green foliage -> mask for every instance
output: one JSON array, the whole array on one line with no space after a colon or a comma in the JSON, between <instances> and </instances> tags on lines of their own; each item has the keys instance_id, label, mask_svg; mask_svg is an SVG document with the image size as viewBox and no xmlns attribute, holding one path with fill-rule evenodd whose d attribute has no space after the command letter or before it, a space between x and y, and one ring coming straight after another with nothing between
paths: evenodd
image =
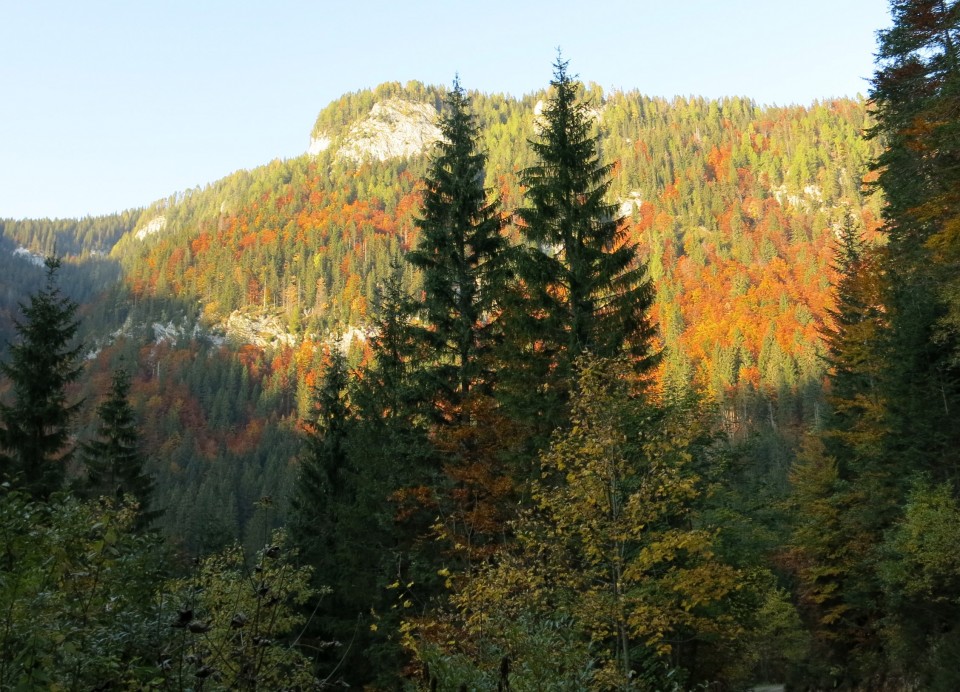
<instances>
[{"instance_id":1,"label":"green foliage","mask_svg":"<svg viewBox=\"0 0 960 692\"><path fill-rule=\"evenodd\" d=\"M82 443L79 456L87 471L87 476L82 485L83 493L92 497L111 496L120 499L128 495L134 498L141 510L144 524L148 522L157 515L150 510L154 481L145 471L136 418L128 399L130 390L130 375L121 367L114 374L109 395L100 405L97 410L99 422L95 438Z\"/></svg>"},{"instance_id":2,"label":"green foliage","mask_svg":"<svg viewBox=\"0 0 960 692\"><path fill-rule=\"evenodd\" d=\"M449 620L419 622L410 645L416 651L439 647L454 657L470 659L478 671L496 670L503 656L511 657L511 670L579 676L589 671L591 689L667 684L667 675L685 656L670 657L692 642L720 647L735 640L742 630L734 617L716 607L737 590L738 572L715 558L713 530L690 526L691 511L700 494L699 479L688 467L701 442L700 411L656 406L638 392L638 382L626 357L581 361L569 431L558 433L540 459L542 474L531 490L534 506L511 526L518 544L470 577L451 598L456 610ZM546 634L532 623L568 617L571 623L558 652L538 649L522 638ZM550 664L539 659L544 656L554 657Z\"/></svg>"},{"instance_id":3,"label":"green foliage","mask_svg":"<svg viewBox=\"0 0 960 692\"><path fill-rule=\"evenodd\" d=\"M4 453L0 460L0 479L12 482L36 498L45 499L63 485L67 463L72 453L70 446L70 424L82 402L68 403L67 387L79 378L82 370L80 359L82 347L73 342L79 324L75 320L77 305L61 293L55 276L61 261L50 256L46 261L46 283L44 288L32 296L27 304L21 306L25 320L17 323L18 342L10 347L10 361L0 364L0 370L13 386L13 404L0 404L0 447Z\"/></svg>"},{"instance_id":4,"label":"green foliage","mask_svg":"<svg viewBox=\"0 0 960 692\"><path fill-rule=\"evenodd\" d=\"M446 108L440 124L443 139L437 143L425 180L421 217L414 221L420 232L417 247L406 255L406 260L422 271L424 297L418 307L425 325L419 336L426 342L432 363L427 374L431 387L437 390L441 401L453 406L469 395L472 386L490 378L485 362L493 345L491 334L498 293L505 278L504 269L507 241L501 233L502 223L495 202L489 202L483 185L486 156L476 151L479 135L469 100L456 80L447 97Z\"/></svg>"},{"instance_id":5,"label":"green foliage","mask_svg":"<svg viewBox=\"0 0 960 692\"><path fill-rule=\"evenodd\" d=\"M960 5L954 2L891 1L893 27L880 33L879 60L871 94L875 108L874 138L882 138L886 147L874 163L878 187L884 194L884 247L861 246L852 228L842 232L833 326L826 334L830 367L830 409L793 472L795 526L789 560L797 576L799 601L815 637L806 677L819 685L951 689L956 677L943 671L945 659L957 651L956 567L952 548L958 478L958 436L952 413L960 402L955 337L948 326L953 297L948 286L955 276L953 222L960 208L956 194L956 99L960 73L955 46L960 19Z\"/></svg>"},{"instance_id":6,"label":"green foliage","mask_svg":"<svg viewBox=\"0 0 960 692\"><path fill-rule=\"evenodd\" d=\"M881 550L878 568L886 614L883 636L887 654L884 666L894 675L909 680L916 680L919 688L944 691L954 688L959 681L952 662L957 652L959 632L956 624L960 615L960 567L955 546L960 534L960 507L955 488L948 484L932 484L928 478L920 477L913 484L906 499L902 516L891 529Z\"/></svg>"},{"instance_id":7,"label":"green foliage","mask_svg":"<svg viewBox=\"0 0 960 692\"><path fill-rule=\"evenodd\" d=\"M137 225L142 210L133 209L115 214L97 217L87 217L80 219L0 219L0 235L15 241L21 246L42 256L81 256L93 254L108 254L119 239Z\"/></svg>"},{"instance_id":8,"label":"green foliage","mask_svg":"<svg viewBox=\"0 0 960 692\"><path fill-rule=\"evenodd\" d=\"M348 374L345 355L335 347L329 354L329 362L320 385L314 393L312 414L306 434L306 452L300 466L300 476L292 506L292 524L296 527L294 535L299 545L304 546L306 542L316 540L331 540L336 528L323 526L324 520L330 518L328 514L331 501L342 501L349 473L346 443L350 431L352 414L347 399Z\"/></svg>"},{"instance_id":9,"label":"green foliage","mask_svg":"<svg viewBox=\"0 0 960 692\"><path fill-rule=\"evenodd\" d=\"M577 82L567 73L567 63L558 59L552 84L554 92L542 115L543 122L539 137L530 143L539 162L521 173L527 205L518 209L522 232L530 248L517 266L529 296L528 317L543 314L531 331L544 341L549 352L564 352L562 372L569 372L570 363L586 351L608 358L625 348L639 358L647 357L652 330L646 315L652 300L651 287L638 263L636 245L626 242L626 222L616 216L616 207L608 199L613 164L600 162L598 137L592 133L593 125L587 104L577 99Z\"/></svg>"},{"instance_id":10,"label":"green foliage","mask_svg":"<svg viewBox=\"0 0 960 692\"><path fill-rule=\"evenodd\" d=\"M317 594L310 586L311 569L299 567L282 532L272 535L271 542L250 558L238 544L201 560L193 575L165 584L162 617L170 634L167 646L160 658L156 684L177 689L232 690L280 689L304 690L315 689L321 684L314 676L312 661L289 642L297 639L305 620L299 608Z\"/></svg>"},{"instance_id":11,"label":"green foliage","mask_svg":"<svg viewBox=\"0 0 960 692\"><path fill-rule=\"evenodd\" d=\"M616 206L608 200L613 164L600 162L598 137L586 104L578 98L578 83L567 73L567 63L558 58L551 83L553 94L543 112L537 139L530 142L538 162L520 172L526 205L516 211L525 244L516 254L515 264L519 285L513 299L505 300L505 345L499 357L505 364L501 397L523 417L537 425L542 436L561 423L574 361L582 353L591 352L602 357L614 356L626 348L637 360L638 369L647 369L652 363L650 351L653 329L647 317L653 300L652 287L637 256L637 246L626 238L626 219L616 217ZM530 382L542 382L539 388L530 387Z\"/></svg>"},{"instance_id":12,"label":"green foliage","mask_svg":"<svg viewBox=\"0 0 960 692\"><path fill-rule=\"evenodd\" d=\"M4 689L94 689L107 685L118 688L132 687L153 673L163 631L157 629L155 592L163 570L157 537L134 532L138 516L135 503L115 504L110 500L84 503L56 494L45 505L31 501L25 494L0 489L0 663L0 686Z\"/></svg>"}]
</instances>

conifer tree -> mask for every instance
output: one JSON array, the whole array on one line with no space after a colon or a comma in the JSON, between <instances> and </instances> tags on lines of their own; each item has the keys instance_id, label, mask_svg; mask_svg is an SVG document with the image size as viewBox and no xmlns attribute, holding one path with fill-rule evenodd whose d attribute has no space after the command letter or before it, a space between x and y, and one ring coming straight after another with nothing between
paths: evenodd
<instances>
[{"instance_id":1,"label":"conifer tree","mask_svg":"<svg viewBox=\"0 0 960 692\"><path fill-rule=\"evenodd\" d=\"M943 0L891 0L893 27L880 33L879 61L871 93L876 121L872 134L887 145L874 164L885 200L883 229L888 239L884 248L860 248L847 229L842 238L834 327L826 335L830 367L830 415L794 469L795 528L793 546L802 600L818 644L814 658L821 664L819 685L881 687L922 680L942 664L928 664L960 642L955 615L937 602L955 602L956 594L942 593L924 602L903 579L903 566L916 546L896 540L910 529L911 484L929 490L930 477L957 491L960 441L954 420L960 397L956 334L949 331L950 295L943 290L957 274L949 258L956 245L951 220L958 217L956 107L960 84L957 42L960 29L960 3ZM897 613L896 603L910 605Z\"/></svg>"},{"instance_id":2,"label":"conifer tree","mask_svg":"<svg viewBox=\"0 0 960 692\"><path fill-rule=\"evenodd\" d=\"M960 372L957 367L960 339L951 326L951 315L960 314L956 290L960 175L958 171L960 128L957 112L960 95L960 2L943 0L891 0L892 28L879 33L878 69L873 80L871 94L877 119L872 135L883 138L887 146L875 164L879 186L885 197L884 228L889 240L883 268L889 278L884 303L889 322L884 394L889 402L887 417L890 458L910 469L927 469L937 478L957 483L960 442L952 414L960 404Z\"/></svg>"},{"instance_id":3,"label":"conifer tree","mask_svg":"<svg viewBox=\"0 0 960 692\"><path fill-rule=\"evenodd\" d=\"M415 338L412 320L416 310L415 304L403 287L402 268L399 264L393 264L390 273L378 286L375 292L371 345L374 357L372 367L368 368L363 379L364 384L359 393L360 397L359 407L365 411L367 417L388 420L412 416L415 409L419 407L420 370L424 362L423 344Z\"/></svg>"},{"instance_id":4,"label":"conifer tree","mask_svg":"<svg viewBox=\"0 0 960 692\"><path fill-rule=\"evenodd\" d=\"M86 492L94 496L114 496L119 499L128 494L136 499L145 518L153 516L149 510L154 484L152 477L144 471L144 460L139 444L139 435L135 414L128 400L131 382L128 372L122 367L114 373L109 394L97 409L98 425L95 438L81 444L80 457L87 469Z\"/></svg>"},{"instance_id":5,"label":"conifer tree","mask_svg":"<svg viewBox=\"0 0 960 692\"><path fill-rule=\"evenodd\" d=\"M838 277L834 292L835 306L828 311L832 323L823 331L830 384L829 394L830 416L824 428L828 452L845 460L840 474L848 480L851 458L877 457L881 435L883 408L880 387L883 378L884 332L886 325L883 308L884 281L879 267L884 255L878 248L865 246L858 228L848 218L840 229L834 265Z\"/></svg>"},{"instance_id":6,"label":"conifer tree","mask_svg":"<svg viewBox=\"0 0 960 692\"><path fill-rule=\"evenodd\" d=\"M554 66L553 93L543 112L539 137L530 143L539 162L520 173L528 205L516 211L527 246L518 258L517 269L521 283L522 305L511 309L512 344L520 351L511 355L513 361L526 364L519 380L521 391L532 381L544 382L534 416L544 416L547 430L555 427L557 406L563 404L572 376L572 362L587 351L599 357L611 357L625 351L634 357L638 371L652 363L649 351L653 330L647 314L653 300L652 287L637 256L637 247L626 239L625 219L618 218L616 206L607 200L613 165L601 163L598 137L593 133L594 123L586 103L578 99L578 84L568 72L568 62L558 58Z\"/></svg>"},{"instance_id":7,"label":"conifer tree","mask_svg":"<svg viewBox=\"0 0 960 692\"><path fill-rule=\"evenodd\" d=\"M321 382L314 392L312 418L308 424L305 436L305 452L292 504L293 517L292 526L293 535L308 560L325 559L330 542L336 534L336 503L342 500L348 483L349 463L346 446L351 418L351 413L346 397L348 382L346 358L336 347L330 349L329 360Z\"/></svg>"},{"instance_id":8,"label":"conifer tree","mask_svg":"<svg viewBox=\"0 0 960 692\"><path fill-rule=\"evenodd\" d=\"M298 477L291 503L291 535L300 552L301 561L313 568L313 584L330 586L332 593L317 604L308 604L316 614L309 634L323 641L348 640L354 637L358 613L366 613L375 595L375 579L372 584L368 573L376 570L376 564L363 564L371 555L359 542L369 525L357 520L357 510L369 514L369 505L357 499L358 476L355 465L356 460L349 450L349 438L354 428L355 420L348 395L349 381L346 356L334 345L329 351L326 366L313 394L311 418L305 424L304 448ZM338 658L346 654L342 651L324 649L322 661L332 668ZM351 652L351 662L357 652Z\"/></svg>"},{"instance_id":9,"label":"conifer tree","mask_svg":"<svg viewBox=\"0 0 960 692\"><path fill-rule=\"evenodd\" d=\"M483 186L486 156L477 150L478 132L469 99L456 79L447 99L440 125L443 138L438 142L426 177L421 217L416 221L420 234L417 248L407 255L407 260L423 272L424 296L417 307L426 328L419 335L427 344L431 362L427 373L442 399L455 404L469 395L472 386L488 378L483 361L491 346L492 318L496 301L497 281L501 280L506 239L501 233L502 224L495 202L490 202Z\"/></svg>"},{"instance_id":10,"label":"conifer tree","mask_svg":"<svg viewBox=\"0 0 960 692\"><path fill-rule=\"evenodd\" d=\"M882 461L886 411L882 391L886 320L882 306L884 283L879 267L882 255L878 248L865 245L858 229L848 217L839 229L834 265L837 275L830 324L823 332L829 369L828 408L821 427L811 432L804 441L790 475L793 531L788 552L797 575L799 599L815 643L806 676L822 685L850 685L868 673L862 666L879 644L875 627L879 619L878 584L870 565L884 530L896 513L898 503L890 468Z\"/></svg>"},{"instance_id":11,"label":"conifer tree","mask_svg":"<svg viewBox=\"0 0 960 692\"><path fill-rule=\"evenodd\" d=\"M860 572L873 587L864 600L877 614L869 659L861 655L872 675L917 680L926 689L953 689L956 685L940 673L960 648L956 611L941 605L958 601L955 582L949 590L916 598L915 584L900 582L893 590L876 576L902 570L917 546L895 538L916 529L910 507L935 484L951 490L955 500L960 482L960 429L954 424L960 403L960 332L956 328L960 307L957 276L960 217L960 117L960 3L955 0L891 0L892 27L879 33L878 67L871 89L876 121L873 134L882 138L887 148L874 164L885 200L883 229L888 239L880 264L886 280L883 296L885 327L877 371L882 374L880 393L884 403L879 452L874 464L863 466L856 480L865 500L850 512L855 528L862 526L885 541L859 562ZM914 594L903 599L903 590Z\"/></svg>"},{"instance_id":12,"label":"conifer tree","mask_svg":"<svg viewBox=\"0 0 960 692\"><path fill-rule=\"evenodd\" d=\"M79 325L75 318L77 304L62 294L57 282L60 259L49 257L45 260L46 280L44 288L30 298L26 305L20 304L25 320L15 322L19 341L10 347L10 360L0 364L0 371L12 384L13 404L0 404L0 443L3 453L0 477L20 487L37 499L46 499L63 485L66 464L73 452L70 448L70 425L82 402L67 403L67 386L78 379L82 369L80 358L82 347L73 341Z\"/></svg>"}]
</instances>

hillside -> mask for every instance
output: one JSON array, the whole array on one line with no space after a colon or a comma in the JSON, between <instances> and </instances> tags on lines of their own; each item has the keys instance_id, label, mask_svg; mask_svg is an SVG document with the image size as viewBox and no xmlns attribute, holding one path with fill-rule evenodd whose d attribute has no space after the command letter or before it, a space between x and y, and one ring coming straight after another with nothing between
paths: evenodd
<instances>
[{"instance_id":1,"label":"hillside","mask_svg":"<svg viewBox=\"0 0 960 692\"><path fill-rule=\"evenodd\" d=\"M700 379L716 393L742 382L770 387L793 386L817 376L817 332L829 303L830 261L835 230L847 214L857 218L870 234L877 224L879 199L863 199L863 175L876 147L860 139L868 120L863 103L839 101L804 107L762 109L747 100L651 100L636 92L604 95L596 87L589 93L603 138L604 157L616 162L614 192L631 218L631 234L641 242L658 291L658 318L670 352L670 376ZM145 212L136 232L122 238L111 255L122 263L133 294L197 301L210 324L225 323L236 310L275 314L290 334L299 337L364 325L374 286L389 264L415 243L414 228L424 150L435 135L424 129L424 113L435 107L440 90L414 85L390 85L346 97L321 112L312 136L330 145L314 154L234 175L202 190L156 204ZM537 96L522 100L475 94L473 100L489 157L487 185L500 196L506 213L521 203L515 172L531 162L525 142L535 131ZM382 128L387 109L393 114L391 128Z\"/></svg>"},{"instance_id":2,"label":"hillside","mask_svg":"<svg viewBox=\"0 0 960 692\"><path fill-rule=\"evenodd\" d=\"M65 277L84 307L85 339L96 359L84 391L94 400L119 362L137 362L133 399L143 418L153 472L159 477L166 529L193 550L241 532L250 537L283 515L254 520L253 502L262 495L285 497L291 477L296 413L305 414L321 356L317 346L337 333L365 334L377 283L414 243L425 155L436 133L427 117L442 101L443 90L410 82L349 94L321 111L312 132L312 153L231 175L208 186L178 194L113 219L72 222L4 222L4 237L41 255L55 247L68 256ZM845 100L788 108L761 108L746 99L654 99L635 92L605 94L595 85L583 90L602 138L603 157L615 163L612 189L657 288L654 314L665 351L662 376L667 384L697 383L725 406L730 430L747 434L764 421L780 426L760 456L761 476L782 466L785 447L777 438L816 412L823 373L820 335L829 305L835 233L845 217L855 217L871 235L877 224L880 199L863 196L862 179L877 146L861 139L869 120L864 103ZM523 202L516 172L534 161L526 142L535 133L545 92L521 98L471 94L489 160L486 183L508 214ZM11 254L5 261L39 281L40 272ZM408 290L418 291L419 277L407 266L404 280ZM232 508L211 514L211 505Z\"/></svg>"},{"instance_id":3,"label":"hillside","mask_svg":"<svg viewBox=\"0 0 960 692\"><path fill-rule=\"evenodd\" d=\"M869 100L833 99L804 106L761 106L746 98L659 98L582 83L558 49L548 89L519 98L408 82L348 93L322 109L298 153L120 213L85 219L0 220L0 337L12 335L0 363L0 688L37 689L708 690L810 689L916 691L960 690L960 426L960 138L960 0L889 2L892 27L880 30ZM772 85L800 88L798 70L778 70ZM776 65L751 37L737 46ZM261 94L260 103L293 110L293 102ZM302 71L289 71L301 94L309 93Z\"/></svg>"}]
</instances>

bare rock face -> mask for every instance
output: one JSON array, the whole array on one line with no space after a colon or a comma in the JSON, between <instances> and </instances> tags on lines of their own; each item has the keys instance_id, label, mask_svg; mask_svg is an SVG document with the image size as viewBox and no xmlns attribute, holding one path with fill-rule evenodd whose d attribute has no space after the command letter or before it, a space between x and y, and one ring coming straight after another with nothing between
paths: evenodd
<instances>
[{"instance_id":1,"label":"bare rock face","mask_svg":"<svg viewBox=\"0 0 960 692\"><path fill-rule=\"evenodd\" d=\"M136 232L135 237L139 240L143 240L150 235L155 234L163 230L166 226L166 217L161 215L153 218L145 225Z\"/></svg>"},{"instance_id":2,"label":"bare rock face","mask_svg":"<svg viewBox=\"0 0 960 692\"><path fill-rule=\"evenodd\" d=\"M325 133L321 132L315 137L311 137L310 144L308 148L308 154L315 156L329 148L332 139Z\"/></svg>"},{"instance_id":3,"label":"bare rock face","mask_svg":"<svg viewBox=\"0 0 960 692\"><path fill-rule=\"evenodd\" d=\"M22 259L40 268L45 268L45 258L22 247L18 247L12 251L13 255Z\"/></svg>"},{"instance_id":4,"label":"bare rock face","mask_svg":"<svg viewBox=\"0 0 960 692\"><path fill-rule=\"evenodd\" d=\"M804 209L810 211L820 207L823 197L822 191L820 187L816 185L806 185L799 194L789 192L786 183L770 190L779 204L783 206L788 204L797 208Z\"/></svg>"},{"instance_id":5,"label":"bare rock face","mask_svg":"<svg viewBox=\"0 0 960 692\"><path fill-rule=\"evenodd\" d=\"M357 161L372 159L383 161L394 158L408 157L423 153L428 147L441 138L441 133L436 123L438 114L433 105L398 99L391 99L374 105L367 117L351 128L337 154L339 158ZM313 141L323 141L322 136Z\"/></svg>"},{"instance_id":6,"label":"bare rock face","mask_svg":"<svg viewBox=\"0 0 960 692\"><path fill-rule=\"evenodd\" d=\"M296 336L286 331L279 316L267 314L247 314L237 309L227 319L225 328L228 338L240 343L252 344L264 348L281 345L292 346L296 344L297 340Z\"/></svg>"},{"instance_id":7,"label":"bare rock face","mask_svg":"<svg viewBox=\"0 0 960 692\"><path fill-rule=\"evenodd\" d=\"M640 190L634 190L629 192L626 198L619 199L618 218L630 217L634 213L639 211L642 204L642 198Z\"/></svg>"}]
</instances>

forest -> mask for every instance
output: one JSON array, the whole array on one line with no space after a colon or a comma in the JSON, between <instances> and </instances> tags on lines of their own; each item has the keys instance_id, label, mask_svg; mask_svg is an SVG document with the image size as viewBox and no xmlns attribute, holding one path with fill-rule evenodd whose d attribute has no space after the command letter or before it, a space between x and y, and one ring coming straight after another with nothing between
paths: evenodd
<instances>
[{"instance_id":1,"label":"forest","mask_svg":"<svg viewBox=\"0 0 960 692\"><path fill-rule=\"evenodd\" d=\"M312 135L331 142L325 150L247 171L112 217L0 221L0 483L0 689L110 689L735 690L776 683L789 689L950 690L960 688L960 450L960 345L958 125L960 2L892 0L892 26L881 33L869 101L838 99L806 106L762 107L746 99L655 98L584 84L558 54L548 89L520 99L410 82L348 94L319 113ZM438 139L420 154L391 158L346 156L366 115L383 103L437 113Z\"/></svg>"}]
</instances>

